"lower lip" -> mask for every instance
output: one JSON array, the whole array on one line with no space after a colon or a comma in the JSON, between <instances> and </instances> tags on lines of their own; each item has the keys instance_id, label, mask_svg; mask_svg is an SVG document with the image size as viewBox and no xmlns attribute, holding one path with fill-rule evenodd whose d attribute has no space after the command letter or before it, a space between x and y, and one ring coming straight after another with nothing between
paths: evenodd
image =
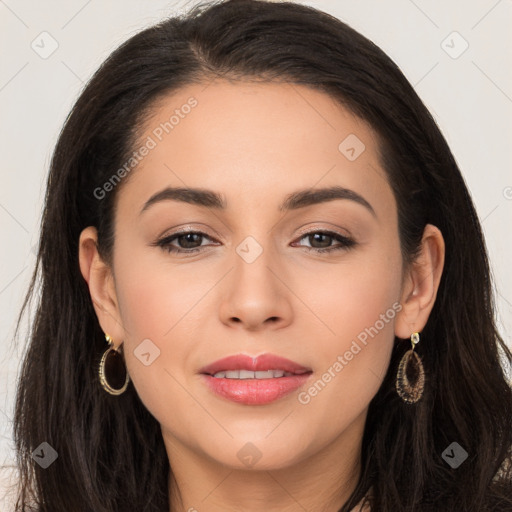
<instances>
[{"instance_id":1,"label":"lower lip","mask_svg":"<svg viewBox=\"0 0 512 512\"><path fill-rule=\"evenodd\" d=\"M297 375L284 377L264 379L239 379L217 378L210 375L203 374L207 386L216 394L237 403L249 405L264 405L275 401L293 392L303 385L311 375L311 373Z\"/></svg>"}]
</instances>

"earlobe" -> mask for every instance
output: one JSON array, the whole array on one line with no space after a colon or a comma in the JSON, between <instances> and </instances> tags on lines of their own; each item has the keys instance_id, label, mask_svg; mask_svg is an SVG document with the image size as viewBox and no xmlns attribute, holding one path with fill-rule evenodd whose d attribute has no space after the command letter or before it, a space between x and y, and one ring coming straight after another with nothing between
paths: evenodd
<instances>
[{"instance_id":1,"label":"earlobe","mask_svg":"<svg viewBox=\"0 0 512 512\"><path fill-rule=\"evenodd\" d=\"M407 270L402 290L401 303L402 309L396 318L395 327L395 336L405 339L409 338L413 332L421 332L425 326L435 302L444 266L445 246L442 234L436 226L427 223L423 234L420 253Z\"/></svg>"},{"instance_id":2,"label":"earlobe","mask_svg":"<svg viewBox=\"0 0 512 512\"><path fill-rule=\"evenodd\" d=\"M116 294L113 277L110 266L104 262L99 254L97 246L97 231L95 227L89 226L82 231L79 240L79 261L81 273L88 285L91 298L99 323L104 332L108 333L116 340L124 340L124 331L121 324Z\"/></svg>"}]
</instances>

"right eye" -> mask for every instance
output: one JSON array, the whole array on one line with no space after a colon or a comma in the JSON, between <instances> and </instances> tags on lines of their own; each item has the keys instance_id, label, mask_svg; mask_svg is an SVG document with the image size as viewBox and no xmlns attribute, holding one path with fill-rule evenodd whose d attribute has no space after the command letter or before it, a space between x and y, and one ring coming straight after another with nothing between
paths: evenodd
<instances>
[{"instance_id":1,"label":"right eye","mask_svg":"<svg viewBox=\"0 0 512 512\"><path fill-rule=\"evenodd\" d=\"M197 231L182 231L165 237L159 240L154 244L160 247L170 253L190 253L199 251L202 244L197 245L197 242L205 238L212 240L209 236L204 233ZM179 245L172 245L176 240Z\"/></svg>"}]
</instances>

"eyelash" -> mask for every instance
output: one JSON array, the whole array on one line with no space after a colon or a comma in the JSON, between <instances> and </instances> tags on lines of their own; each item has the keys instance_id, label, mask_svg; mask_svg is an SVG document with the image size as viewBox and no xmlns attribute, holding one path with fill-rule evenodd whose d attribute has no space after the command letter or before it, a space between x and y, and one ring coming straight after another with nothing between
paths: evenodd
<instances>
[{"instance_id":1,"label":"eyelash","mask_svg":"<svg viewBox=\"0 0 512 512\"><path fill-rule=\"evenodd\" d=\"M337 246L326 248L317 248L302 246L309 251L313 251L317 253L329 253L334 251L343 249L347 250L355 246L357 243L352 239L335 232L326 230L317 230L305 233L304 232L299 240L315 234L320 234L330 236L342 244ZM171 242L180 237L189 234L196 234L206 238L213 239L203 232L189 230L191 231L181 231L165 237L152 244L153 245L157 246L170 253L177 253L188 254L200 251L202 246L190 249L182 249L171 245Z\"/></svg>"}]
</instances>

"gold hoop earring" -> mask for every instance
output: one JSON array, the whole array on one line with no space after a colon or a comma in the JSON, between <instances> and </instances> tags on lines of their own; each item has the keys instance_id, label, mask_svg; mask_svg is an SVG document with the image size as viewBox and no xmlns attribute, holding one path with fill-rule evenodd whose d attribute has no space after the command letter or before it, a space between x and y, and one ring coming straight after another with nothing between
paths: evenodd
<instances>
[{"instance_id":1,"label":"gold hoop earring","mask_svg":"<svg viewBox=\"0 0 512 512\"><path fill-rule=\"evenodd\" d=\"M115 349L113 339L107 334L105 334L105 340L109 343L109 347L104 353L101 359L99 367L99 376L102 387L111 395L121 395L126 390L130 380L121 352ZM109 374L108 379L107 378L107 373Z\"/></svg>"},{"instance_id":2,"label":"gold hoop earring","mask_svg":"<svg viewBox=\"0 0 512 512\"><path fill-rule=\"evenodd\" d=\"M396 389L398 394L404 402L411 404L419 401L423 394L424 389L425 377L424 369L420 356L414 351L415 345L420 342L419 332L411 334L411 342L412 348L405 353L400 362L398 369L396 380Z\"/></svg>"}]
</instances>

